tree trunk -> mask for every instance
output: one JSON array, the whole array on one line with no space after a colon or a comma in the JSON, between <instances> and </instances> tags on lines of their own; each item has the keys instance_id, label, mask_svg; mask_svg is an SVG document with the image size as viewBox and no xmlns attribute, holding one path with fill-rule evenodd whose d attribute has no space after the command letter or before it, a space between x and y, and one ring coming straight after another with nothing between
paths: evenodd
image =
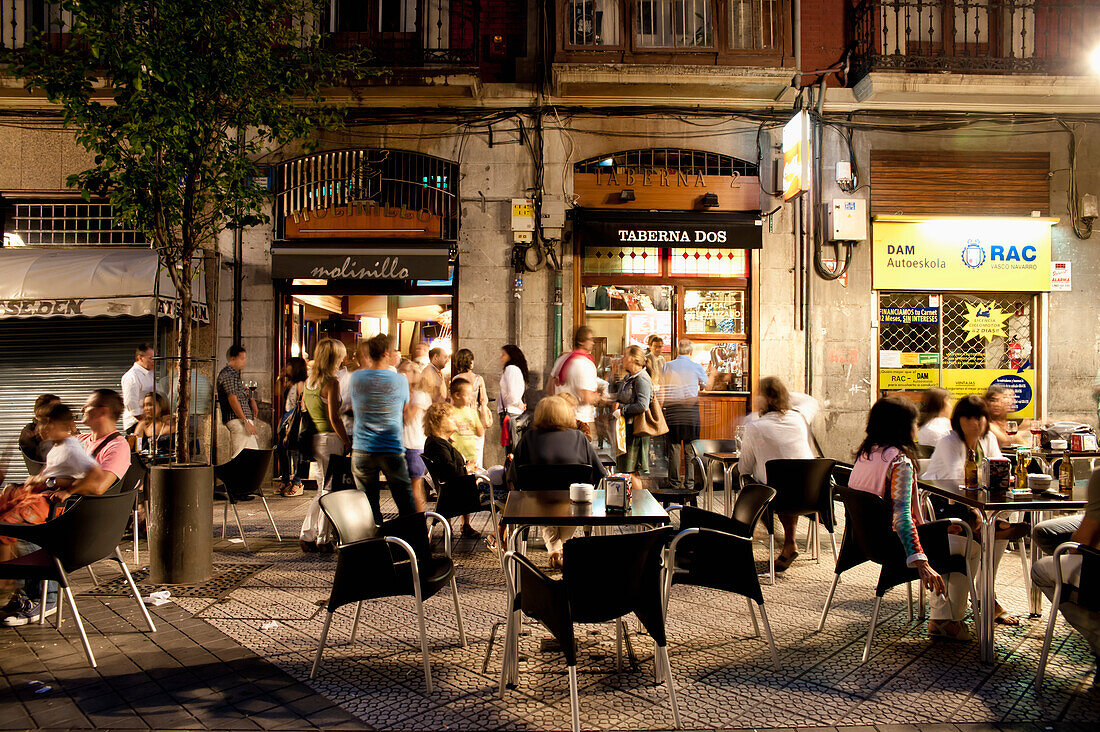
<instances>
[{"instance_id":1,"label":"tree trunk","mask_svg":"<svg viewBox=\"0 0 1100 732\"><path fill-rule=\"evenodd\" d=\"M185 256L181 263L179 280L176 284L179 299L177 317L179 333L178 346L178 375L176 414L176 438L175 463L180 464L189 463L191 444L189 428L191 393L190 364L191 336L192 338L193 261L190 256Z\"/></svg>"}]
</instances>

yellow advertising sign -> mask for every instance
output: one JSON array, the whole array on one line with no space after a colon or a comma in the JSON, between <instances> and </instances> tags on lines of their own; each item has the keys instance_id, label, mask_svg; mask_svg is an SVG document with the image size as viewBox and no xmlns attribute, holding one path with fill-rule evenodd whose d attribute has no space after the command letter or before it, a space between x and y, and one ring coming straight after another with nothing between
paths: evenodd
<instances>
[{"instance_id":1,"label":"yellow advertising sign","mask_svg":"<svg viewBox=\"0 0 1100 732\"><path fill-rule=\"evenodd\" d=\"M915 390L931 388L938 385L938 373L935 369L889 368L884 369L879 368L879 388L883 390Z\"/></svg>"},{"instance_id":2,"label":"yellow advertising sign","mask_svg":"<svg viewBox=\"0 0 1100 732\"><path fill-rule=\"evenodd\" d=\"M782 133L783 172L783 201L788 200L804 190L808 183L810 150L809 149L809 116L803 111L799 111L784 127Z\"/></svg>"},{"instance_id":3,"label":"yellow advertising sign","mask_svg":"<svg viewBox=\"0 0 1100 732\"><path fill-rule=\"evenodd\" d=\"M1051 227L1058 219L1040 218L961 218L951 217L915 218L879 216L874 220L872 242L872 285L875 290L989 291L1050 292Z\"/></svg>"},{"instance_id":4,"label":"yellow advertising sign","mask_svg":"<svg viewBox=\"0 0 1100 732\"><path fill-rule=\"evenodd\" d=\"M1034 396L1035 392L1035 372L1032 368L1021 371L1007 369L943 369L942 374L942 386L958 398L971 394L984 394L988 387L995 383L1007 389L1015 397L1015 410L1010 414L1010 418L1033 418L1035 414Z\"/></svg>"},{"instance_id":5,"label":"yellow advertising sign","mask_svg":"<svg viewBox=\"0 0 1100 732\"><path fill-rule=\"evenodd\" d=\"M1002 337L1006 335L1005 322L1012 313L1002 311L999 307L977 304L965 303L967 311L964 324L966 340L978 338L984 338L987 343L995 337Z\"/></svg>"}]
</instances>

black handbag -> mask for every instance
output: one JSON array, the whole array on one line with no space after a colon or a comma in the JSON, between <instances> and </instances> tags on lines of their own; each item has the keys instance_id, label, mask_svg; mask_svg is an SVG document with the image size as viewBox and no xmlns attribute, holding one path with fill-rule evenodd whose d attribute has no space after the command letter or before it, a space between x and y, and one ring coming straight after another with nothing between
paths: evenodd
<instances>
[{"instance_id":1,"label":"black handbag","mask_svg":"<svg viewBox=\"0 0 1100 732\"><path fill-rule=\"evenodd\" d=\"M325 480L327 491L353 490L358 489L352 473L351 456L331 454L329 457Z\"/></svg>"},{"instance_id":2,"label":"black handbag","mask_svg":"<svg viewBox=\"0 0 1100 732\"><path fill-rule=\"evenodd\" d=\"M279 444L285 450L298 452L302 457L307 459L312 458L313 450L313 436L318 433L316 427L308 411L303 408L302 401L300 397L294 408L280 425Z\"/></svg>"}]
</instances>

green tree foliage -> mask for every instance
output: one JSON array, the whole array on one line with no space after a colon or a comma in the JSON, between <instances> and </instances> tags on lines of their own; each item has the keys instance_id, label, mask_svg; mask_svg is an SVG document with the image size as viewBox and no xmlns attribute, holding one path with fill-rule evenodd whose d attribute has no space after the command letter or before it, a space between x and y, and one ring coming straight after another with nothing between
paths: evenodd
<instances>
[{"instance_id":1,"label":"green tree foliage","mask_svg":"<svg viewBox=\"0 0 1100 732\"><path fill-rule=\"evenodd\" d=\"M255 159L289 142L312 148L320 131L340 123L340 110L326 103L325 91L356 79L365 65L355 54L336 54L324 49L320 28L326 3L315 0L61 0L72 42L60 49L44 31L7 56L8 71L24 81L28 91L40 93L61 108L66 126L94 157L94 166L68 177L68 185L79 189L84 197L105 196L110 200L117 223L146 233L168 270L179 295L177 435L188 435L191 317L192 285L202 264L201 249L212 249L215 238L225 228L252 226L266 221L267 194ZM177 439L176 460L188 461L189 440Z\"/></svg>"}]
</instances>

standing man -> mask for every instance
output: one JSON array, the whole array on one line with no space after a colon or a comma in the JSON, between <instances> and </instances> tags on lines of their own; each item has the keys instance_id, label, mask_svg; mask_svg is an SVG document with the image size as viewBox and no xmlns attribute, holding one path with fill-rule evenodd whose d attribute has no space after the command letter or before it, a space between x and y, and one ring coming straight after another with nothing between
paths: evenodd
<instances>
[{"instance_id":1,"label":"standing man","mask_svg":"<svg viewBox=\"0 0 1100 732\"><path fill-rule=\"evenodd\" d=\"M574 332L574 350L559 357L551 371L547 392L552 393L568 393L576 399L575 415L577 420L589 426L588 434L595 437L596 404L598 400L597 387L597 369L592 352L595 346L594 332L589 326L581 326Z\"/></svg>"},{"instance_id":2,"label":"standing man","mask_svg":"<svg viewBox=\"0 0 1100 732\"><path fill-rule=\"evenodd\" d=\"M379 497L380 489L379 472L384 474L400 516L416 511L408 470L403 439L404 413L409 407L409 380L391 368L395 356L390 336L379 333L366 342L370 363L351 374L350 389L354 410L354 428L352 444L352 473L358 488L367 495L377 522L383 522Z\"/></svg>"},{"instance_id":3,"label":"standing man","mask_svg":"<svg viewBox=\"0 0 1100 732\"><path fill-rule=\"evenodd\" d=\"M700 420L698 402L699 388L705 388L707 377L704 367L692 359L693 343L687 339L681 339L677 345L677 358L666 364L663 371L664 393L663 407L668 425L669 461L669 481L672 488L691 490L695 487L692 464L695 454L691 443L700 437ZM681 472L681 460L685 463Z\"/></svg>"},{"instance_id":4,"label":"standing man","mask_svg":"<svg viewBox=\"0 0 1100 732\"><path fill-rule=\"evenodd\" d=\"M121 379L121 385L124 410L122 417L124 431L128 433L132 432L136 424L142 417L142 403L146 394L154 391L154 351L148 344L142 343L136 349L134 363Z\"/></svg>"},{"instance_id":5,"label":"standing man","mask_svg":"<svg viewBox=\"0 0 1100 732\"><path fill-rule=\"evenodd\" d=\"M447 380L443 377L443 370L446 366L449 359L448 354L441 348L437 347L431 349L428 354L429 364L423 369L421 377L424 381L424 388L431 397L434 404L448 400Z\"/></svg>"},{"instance_id":6,"label":"standing man","mask_svg":"<svg viewBox=\"0 0 1100 732\"><path fill-rule=\"evenodd\" d=\"M253 421L258 411L256 403L241 378L241 372L247 362L247 352L242 345L232 345L227 351L227 364L220 372L217 378L217 393L222 422L229 431L231 458L245 448L258 449L257 431Z\"/></svg>"}]
</instances>

